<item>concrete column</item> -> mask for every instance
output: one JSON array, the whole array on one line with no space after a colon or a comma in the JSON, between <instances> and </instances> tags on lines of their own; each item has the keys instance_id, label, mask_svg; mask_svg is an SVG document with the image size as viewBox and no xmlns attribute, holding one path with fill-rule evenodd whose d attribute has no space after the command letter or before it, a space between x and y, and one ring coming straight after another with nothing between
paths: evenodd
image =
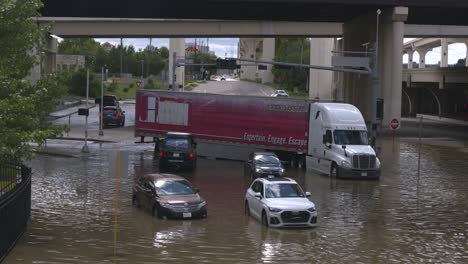
<instances>
[{"instance_id":1,"label":"concrete column","mask_svg":"<svg viewBox=\"0 0 468 264\"><path fill-rule=\"evenodd\" d=\"M384 104L384 115L382 123L382 128L389 129L392 118L401 119L402 90L402 74L403 70L402 63L403 43L405 22L408 15L408 8L397 7L392 10L391 17L387 17L383 42L384 46L382 51L383 57L380 57L380 65L381 69L380 73L382 77L381 86L381 94L383 94ZM382 67L382 63L384 63L385 67Z\"/></svg>"},{"instance_id":2,"label":"concrete column","mask_svg":"<svg viewBox=\"0 0 468 264\"><path fill-rule=\"evenodd\" d=\"M183 38L172 38L170 39L169 48L169 81L168 79L169 85L172 85L173 78L174 75L172 71L174 62L173 59L173 53L176 52L177 59L178 58L184 59L185 57L185 39ZM176 68L176 73L175 71L176 79L176 87L171 89L177 91L182 90L184 86L185 72L184 73L185 67L181 66Z\"/></svg>"},{"instance_id":3,"label":"concrete column","mask_svg":"<svg viewBox=\"0 0 468 264\"><path fill-rule=\"evenodd\" d=\"M441 54L440 67L446 68L447 66L448 68L448 42L446 38L442 38L441 41Z\"/></svg>"},{"instance_id":4,"label":"concrete column","mask_svg":"<svg viewBox=\"0 0 468 264\"><path fill-rule=\"evenodd\" d=\"M264 38L263 40L262 55L262 60L272 61L274 59L275 53L275 38ZM273 83L274 76L273 75L272 71L271 71L273 66L271 65L267 65L267 70L261 71L262 73L262 83Z\"/></svg>"},{"instance_id":5,"label":"concrete column","mask_svg":"<svg viewBox=\"0 0 468 264\"><path fill-rule=\"evenodd\" d=\"M336 99L335 92L335 88L333 84L333 73L329 71L310 69L309 92L309 98L318 100L327 101L332 101ZM334 38L311 38L310 43L310 65L331 66L332 54L334 46Z\"/></svg>"},{"instance_id":6,"label":"concrete column","mask_svg":"<svg viewBox=\"0 0 468 264\"><path fill-rule=\"evenodd\" d=\"M384 118L382 121L382 128L385 129L389 128L389 123L392 118L401 118L401 112L402 79L403 67L402 59L403 49L404 23L408 14L408 8L404 7L397 7L382 10L381 21L379 28L379 55L378 59L379 73L379 87L377 93L377 98L384 98ZM375 31L376 13L373 12L356 18L345 23L343 27L343 37L344 43L342 48L346 51L365 51L363 43L375 43ZM371 114L370 105L375 102L371 102L371 83L370 76L356 74L344 73L344 100L358 107L362 113L366 121L370 122Z\"/></svg>"},{"instance_id":7,"label":"concrete column","mask_svg":"<svg viewBox=\"0 0 468 264\"><path fill-rule=\"evenodd\" d=\"M466 48L465 63L465 67L468 67L468 42L465 42L465 45L467 49Z\"/></svg>"},{"instance_id":8,"label":"concrete column","mask_svg":"<svg viewBox=\"0 0 468 264\"><path fill-rule=\"evenodd\" d=\"M419 57L419 64L418 68L425 68L425 59L426 55L429 51L429 49L416 49L417 53L418 51Z\"/></svg>"},{"instance_id":9,"label":"concrete column","mask_svg":"<svg viewBox=\"0 0 468 264\"><path fill-rule=\"evenodd\" d=\"M412 50L406 50L406 52L408 55L408 69L413 69L413 59L414 51Z\"/></svg>"},{"instance_id":10,"label":"concrete column","mask_svg":"<svg viewBox=\"0 0 468 264\"><path fill-rule=\"evenodd\" d=\"M263 47L263 39L253 38L240 38L240 58L249 59L260 59L262 55ZM241 62L240 78L248 80L255 81L259 78L261 78L258 73L258 67L253 64L255 63L249 62ZM270 42L268 45L272 46ZM273 51L274 53L274 46Z\"/></svg>"},{"instance_id":11,"label":"concrete column","mask_svg":"<svg viewBox=\"0 0 468 264\"><path fill-rule=\"evenodd\" d=\"M56 71L56 58L58 47L57 41L54 37L48 36L46 41L46 45L45 50L44 49L45 55L43 69L45 74L47 74L52 73Z\"/></svg>"}]
</instances>

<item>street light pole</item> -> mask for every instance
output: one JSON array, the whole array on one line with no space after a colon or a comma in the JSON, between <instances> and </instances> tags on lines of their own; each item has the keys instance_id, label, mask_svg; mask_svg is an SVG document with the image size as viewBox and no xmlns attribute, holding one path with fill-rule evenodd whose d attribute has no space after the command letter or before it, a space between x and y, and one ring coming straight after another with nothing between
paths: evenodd
<instances>
[{"instance_id":1,"label":"street light pole","mask_svg":"<svg viewBox=\"0 0 468 264\"><path fill-rule=\"evenodd\" d=\"M103 102L104 84L104 67L102 67L101 84L101 92L100 109L100 123L99 136L103 136L104 135L103 130Z\"/></svg>"},{"instance_id":2,"label":"street light pole","mask_svg":"<svg viewBox=\"0 0 468 264\"><path fill-rule=\"evenodd\" d=\"M376 146L376 141L377 119L377 91L379 82L378 77L378 54L379 32L379 17L381 13L381 9L377 10L376 34L374 50L372 74L371 89L371 145L375 150Z\"/></svg>"},{"instance_id":3,"label":"street light pole","mask_svg":"<svg viewBox=\"0 0 468 264\"><path fill-rule=\"evenodd\" d=\"M82 149L82 152L85 153L89 153L89 149L87 144L88 134L88 115L86 115L85 120L85 143ZM87 69L87 73L86 92L86 108L89 115L89 109L88 105L89 97L89 69Z\"/></svg>"}]
</instances>

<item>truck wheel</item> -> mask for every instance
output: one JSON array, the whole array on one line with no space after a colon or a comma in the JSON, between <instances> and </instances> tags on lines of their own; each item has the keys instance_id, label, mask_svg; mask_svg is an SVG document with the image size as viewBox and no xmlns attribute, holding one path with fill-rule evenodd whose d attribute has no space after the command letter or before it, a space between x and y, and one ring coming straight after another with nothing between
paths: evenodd
<instances>
[{"instance_id":1,"label":"truck wheel","mask_svg":"<svg viewBox=\"0 0 468 264\"><path fill-rule=\"evenodd\" d=\"M331 169L330 173L330 177L332 177L339 178L338 171L338 169L336 163L333 163Z\"/></svg>"},{"instance_id":2,"label":"truck wheel","mask_svg":"<svg viewBox=\"0 0 468 264\"><path fill-rule=\"evenodd\" d=\"M306 167L305 157L303 156L299 156L298 159L298 168L305 169Z\"/></svg>"}]
</instances>

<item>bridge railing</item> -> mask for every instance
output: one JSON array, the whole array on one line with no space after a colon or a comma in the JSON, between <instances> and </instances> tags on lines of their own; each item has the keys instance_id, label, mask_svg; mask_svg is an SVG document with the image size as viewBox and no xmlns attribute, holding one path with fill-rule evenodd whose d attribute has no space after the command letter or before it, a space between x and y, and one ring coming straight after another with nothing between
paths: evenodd
<instances>
[{"instance_id":1,"label":"bridge railing","mask_svg":"<svg viewBox=\"0 0 468 264\"><path fill-rule=\"evenodd\" d=\"M25 231L31 215L31 169L22 165L0 164L0 263L3 259L12 248L23 233Z\"/></svg>"}]
</instances>

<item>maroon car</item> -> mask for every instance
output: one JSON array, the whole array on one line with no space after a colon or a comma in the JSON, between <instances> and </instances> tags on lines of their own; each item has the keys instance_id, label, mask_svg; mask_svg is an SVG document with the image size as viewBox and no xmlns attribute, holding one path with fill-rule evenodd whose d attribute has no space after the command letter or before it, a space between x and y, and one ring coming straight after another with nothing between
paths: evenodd
<instances>
[{"instance_id":1,"label":"maroon car","mask_svg":"<svg viewBox=\"0 0 468 264\"><path fill-rule=\"evenodd\" d=\"M207 218L206 202L199 194L199 190L191 185L185 178L171 174L148 174L139 178L134 187L132 201L135 206L139 207L143 207L150 210L154 216L162 219L171 218Z\"/></svg>"}]
</instances>

